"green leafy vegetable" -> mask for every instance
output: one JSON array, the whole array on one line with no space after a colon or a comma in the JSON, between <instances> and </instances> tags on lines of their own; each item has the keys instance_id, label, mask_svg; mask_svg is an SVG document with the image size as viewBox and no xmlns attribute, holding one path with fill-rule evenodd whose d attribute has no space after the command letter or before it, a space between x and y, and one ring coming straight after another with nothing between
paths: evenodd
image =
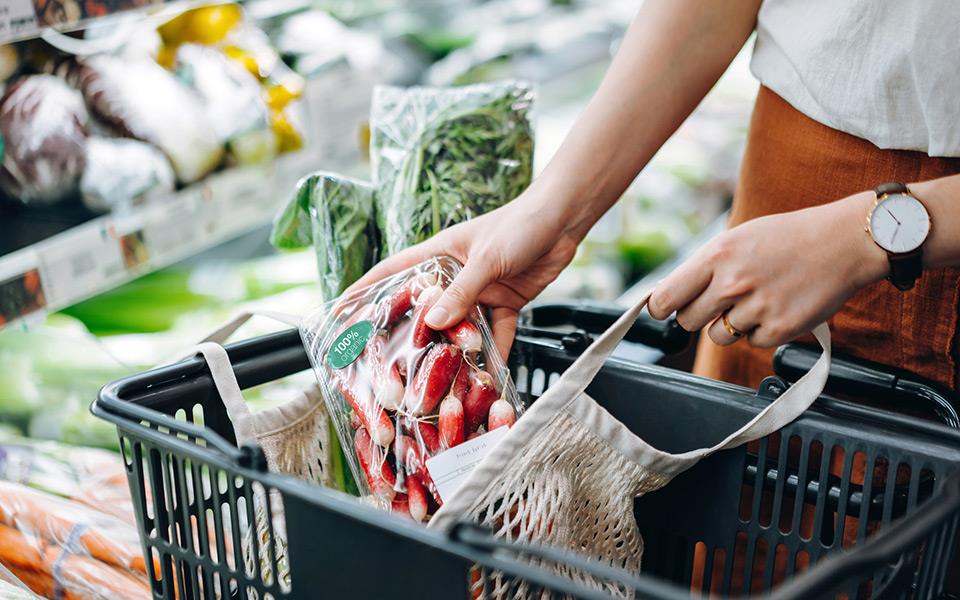
<instances>
[{"instance_id":1,"label":"green leafy vegetable","mask_svg":"<svg viewBox=\"0 0 960 600\"><path fill-rule=\"evenodd\" d=\"M374 216L374 189L369 183L329 173L318 172L301 179L294 196L275 221L270 241L276 247L289 249L306 247L312 243L315 249L322 296L326 300L334 299L376 262L379 246Z\"/></svg>"},{"instance_id":2,"label":"green leafy vegetable","mask_svg":"<svg viewBox=\"0 0 960 600\"><path fill-rule=\"evenodd\" d=\"M452 88L411 88L379 87L375 90L371 115L371 153L377 180L377 219L387 255L427 239L442 229L490 211L512 200L528 186L532 177L533 131L529 116L534 95L526 83L500 82Z\"/></svg>"}]
</instances>

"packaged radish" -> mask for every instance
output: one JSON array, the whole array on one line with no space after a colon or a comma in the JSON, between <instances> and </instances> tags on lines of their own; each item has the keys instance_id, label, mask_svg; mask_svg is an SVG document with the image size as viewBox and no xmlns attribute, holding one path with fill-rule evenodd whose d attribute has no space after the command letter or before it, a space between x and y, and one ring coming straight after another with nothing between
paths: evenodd
<instances>
[{"instance_id":1,"label":"packaged radish","mask_svg":"<svg viewBox=\"0 0 960 600\"><path fill-rule=\"evenodd\" d=\"M456 490L467 474L499 440L523 410L505 365L496 350L488 324L478 306L460 324L439 332L427 326L423 318L461 268L452 257L433 258L373 285L325 304L302 321L301 332L328 408L346 453L361 493L377 505L421 522L427 520Z\"/></svg>"}]
</instances>

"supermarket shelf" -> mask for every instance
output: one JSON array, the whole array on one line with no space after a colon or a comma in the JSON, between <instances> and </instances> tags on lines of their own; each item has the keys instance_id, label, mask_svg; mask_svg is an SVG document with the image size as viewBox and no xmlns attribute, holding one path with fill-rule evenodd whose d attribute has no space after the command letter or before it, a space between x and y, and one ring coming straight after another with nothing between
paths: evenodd
<instances>
[{"instance_id":1,"label":"supermarket shelf","mask_svg":"<svg viewBox=\"0 0 960 600\"><path fill-rule=\"evenodd\" d=\"M126 14L168 12L172 14L196 4L196 0L91 0L72 4L76 11L58 10L59 3L40 0L3 0L0 4L0 43L8 43L42 36L47 31L69 32L87 28L93 23L116 18Z\"/></svg>"},{"instance_id":2,"label":"supermarket shelf","mask_svg":"<svg viewBox=\"0 0 960 600\"><path fill-rule=\"evenodd\" d=\"M152 271L169 265L268 223L286 200L297 180L305 173L317 167L320 159L316 153L303 152L285 156L269 164L234 168L211 176L202 182L122 214L98 217L9 254L0 257L0 327L16 322L26 325L48 314Z\"/></svg>"}]
</instances>

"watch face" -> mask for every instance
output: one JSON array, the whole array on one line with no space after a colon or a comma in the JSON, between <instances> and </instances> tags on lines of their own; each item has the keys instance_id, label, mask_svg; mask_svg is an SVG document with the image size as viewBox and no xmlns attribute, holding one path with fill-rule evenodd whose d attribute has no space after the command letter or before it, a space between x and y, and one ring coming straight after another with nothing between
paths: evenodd
<instances>
[{"instance_id":1,"label":"watch face","mask_svg":"<svg viewBox=\"0 0 960 600\"><path fill-rule=\"evenodd\" d=\"M882 248L893 253L905 253L916 249L925 241L930 229L929 215L923 205L915 197L899 194L886 196L874 209L870 219L870 230L874 240Z\"/></svg>"}]
</instances>

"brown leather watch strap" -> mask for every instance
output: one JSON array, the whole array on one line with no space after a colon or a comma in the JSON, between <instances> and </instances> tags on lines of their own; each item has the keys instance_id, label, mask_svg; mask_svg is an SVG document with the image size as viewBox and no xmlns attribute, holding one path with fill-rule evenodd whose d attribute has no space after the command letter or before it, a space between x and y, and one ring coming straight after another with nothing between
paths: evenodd
<instances>
[{"instance_id":1,"label":"brown leather watch strap","mask_svg":"<svg viewBox=\"0 0 960 600\"><path fill-rule=\"evenodd\" d=\"M889 194L906 193L910 193L907 185L901 182L888 182L877 186L874 190L878 197Z\"/></svg>"},{"instance_id":2,"label":"brown leather watch strap","mask_svg":"<svg viewBox=\"0 0 960 600\"><path fill-rule=\"evenodd\" d=\"M906 291L913 288L917 279L922 275L922 258L923 250L922 246L912 251L900 254L888 253L888 257L890 265L890 274L888 278L893 285L898 289L902 291Z\"/></svg>"}]
</instances>

